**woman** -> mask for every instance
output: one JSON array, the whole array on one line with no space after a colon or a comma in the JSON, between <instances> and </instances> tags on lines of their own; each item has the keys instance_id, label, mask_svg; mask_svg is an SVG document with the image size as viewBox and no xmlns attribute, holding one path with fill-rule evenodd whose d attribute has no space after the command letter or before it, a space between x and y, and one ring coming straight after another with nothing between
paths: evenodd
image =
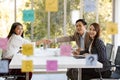
<instances>
[{"instance_id":1,"label":"woman","mask_svg":"<svg viewBox=\"0 0 120 80\"><path fill-rule=\"evenodd\" d=\"M100 72L102 76L102 77L106 78L110 77L111 74L110 67L108 67L110 64L108 60L107 61L106 48L104 42L99 38L100 34L100 27L98 23L92 23L89 28L89 34L91 41L90 45L86 50L82 51L80 51L79 54L83 54L84 55L86 56L88 54L97 54L98 58L98 61L102 63L103 64L103 68L99 69L82 69L82 80L90 80L92 78L100 78ZM74 52L73 54L75 55L79 55L78 54L78 52Z\"/></svg>"},{"instance_id":2,"label":"woman","mask_svg":"<svg viewBox=\"0 0 120 80\"><path fill-rule=\"evenodd\" d=\"M30 43L32 42L26 39L24 39L23 34L24 33L23 29L23 25L21 23L17 22L16 22L12 24L11 29L7 37L8 39L7 49L3 51L2 58L2 59L6 59L10 61L11 61L11 60L15 54L19 53L20 49L22 46L22 44L26 43ZM20 74L25 75L25 73L21 73L21 70L17 69L18 70L12 70L11 69L10 74L18 74L19 75ZM38 45L42 42L46 42L44 40L43 41L39 41L35 42L36 44L37 45ZM16 79L19 80L24 80L26 79L20 78ZM31 80L31 76L32 76L30 72L30 78Z\"/></svg>"},{"instance_id":3,"label":"woman","mask_svg":"<svg viewBox=\"0 0 120 80\"><path fill-rule=\"evenodd\" d=\"M21 47L22 47L22 44L26 43L30 43L32 42L26 39L24 39L24 37L23 33L24 33L23 29L23 25L21 23L17 22L16 22L12 24L11 29L7 37L8 38L8 42L7 49L4 51L3 52L2 58L5 59L12 59L12 58L14 55L15 54L19 52ZM36 45L38 45L42 42L45 42L41 40L42 41L38 41L37 40Z\"/></svg>"}]
</instances>

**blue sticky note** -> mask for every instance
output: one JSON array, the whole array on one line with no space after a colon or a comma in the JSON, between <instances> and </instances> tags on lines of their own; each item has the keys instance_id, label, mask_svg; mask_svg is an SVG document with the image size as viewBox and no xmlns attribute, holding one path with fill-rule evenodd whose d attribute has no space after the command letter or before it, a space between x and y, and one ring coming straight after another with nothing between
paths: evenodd
<instances>
[{"instance_id":1,"label":"blue sticky note","mask_svg":"<svg viewBox=\"0 0 120 80\"><path fill-rule=\"evenodd\" d=\"M96 66L97 62L97 55L93 54L89 54L91 55L87 55L86 58L86 65L91 66Z\"/></svg>"},{"instance_id":2,"label":"blue sticky note","mask_svg":"<svg viewBox=\"0 0 120 80\"><path fill-rule=\"evenodd\" d=\"M84 0L84 11L87 12L91 12L96 10L96 0Z\"/></svg>"},{"instance_id":3,"label":"blue sticky note","mask_svg":"<svg viewBox=\"0 0 120 80\"><path fill-rule=\"evenodd\" d=\"M8 65L8 60L0 60L0 73L8 73L9 71L9 67L8 69L9 63Z\"/></svg>"},{"instance_id":4,"label":"blue sticky note","mask_svg":"<svg viewBox=\"0 0 120 80\"><path fill-rule=\"evenodd\" d=\"M34 20L34 10L23 10L23 21L28 21L33 22Z\"/></svg>"}]
</instances>

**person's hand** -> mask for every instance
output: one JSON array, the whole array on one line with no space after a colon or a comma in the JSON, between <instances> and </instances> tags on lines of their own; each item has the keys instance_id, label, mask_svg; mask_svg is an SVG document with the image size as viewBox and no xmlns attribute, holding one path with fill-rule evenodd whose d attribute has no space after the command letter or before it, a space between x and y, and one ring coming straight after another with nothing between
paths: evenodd
<instances>
[{"instance_id":1,"label":"person's hand","mask_svg":"<svg viewBox=\"0 0 120 80\"><path fill-rule=\"evenodd\" d=\"M80 54L80 48L76 49L76 50L72 52L74 56L76 56Z\"/></svg>"},{"instance_id":2,"label":"person's hand","mask_svg":"<svg viewBox=\"0 0 120 80\"><path fill-rule=\"evenodd\" d=\"M36 45L40 45L42 43L46 44L50 43L50 41L46 39L44 39L36 41Z\"/></svg>"},{"instance_id":3,"label":"person's hand","mask_svg":"<svg viewBox=\"0 0 120 80\"><path fill-rule=\"evenodd\" d=\"M43 42L46 46L47 45L51 43L51 41L47 39L44 39Z\"/></svg>"},{"instance_id":4,"label":"person's hand","mask_svg":"<svg viewBox=\"0 0 120 80\"><path fill-rule=\"evenodd\" d=\"M46 44L50 44L55 42L55 39L47 39L43 42Z\"/></svg>"},{"instance_id":5,"label":"person's hand","mask_svg":"<svg viewBox=\"0 0 120 80\"><path fill-rule=\"evenodd\" d=\"M36 42L36 43L34 44L39 45L41 44L41 40L37 41Z\"/></svg>"},{"instance_id":6,"label":"person's hand","mask_svg":"<svg viewBox=\"0 0 120 80\"><path fill-rule=\"evenodd\" d=\"M54 42L54 39L48 39L47 42L47 44L50 44Z\"/></svg>"},{"instance_id":7,"label":"person's hand","mask_svg":"<svg viewBox=\"0 0 120 80\"><path fill-rule=\"evenodd\" d=\"M80 52L81 50L81 48L76 49L77 52Z\"/></svg>"},{"instance_id":8,"label":"person's hand","mask_svg":"<svg viewBox=\"0 0 120 80\"><path fill-rule=\"evenodd\" d=\"M82 55L86 57L88 54L89 53L86 53Z\"/></svg>"},{"instance_id":9,"label":"person's hand","mask_svg":"<svg viewBox=\"0 0 120 80\"><path fill-rule=\"evenodd\" d=\"M44 39L36 41L36 45L41 45L39 44L44 43L46 45L50 44L54 42L54 39Z\"/></svg>"},{"instance_id":10,"label":"person's hand","mask_svg":"<svg viewBox=\"0 0 120 80\"><path fill-rule=\"evenodd\" d=\"M75 56L79 55L79 52L75 51L71 52L73 53L73 56Z\"/></svg>"}]
</instances>

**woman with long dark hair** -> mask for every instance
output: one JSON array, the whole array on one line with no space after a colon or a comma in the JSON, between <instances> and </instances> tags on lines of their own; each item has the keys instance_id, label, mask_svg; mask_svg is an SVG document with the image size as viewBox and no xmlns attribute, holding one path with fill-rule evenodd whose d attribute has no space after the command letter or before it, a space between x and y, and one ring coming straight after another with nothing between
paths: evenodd
<instances>
[{"instance_id":1,"label":"woman with long dark hair","mask_svg":"<svg viewBox=\"0 0 120 80\"><path fill-rule=\"evenodd\" d=\"M28 40L23 37L24 36L23 32L24 33L23 29L23 25L21 23L17 22L16 22L12 24L11 29L7 37L8 39L7 49L5 50L3 50L2 59L6 59L10 61L11 61L11 60L15 54L20 53L20 50L22 49L20 49L24 43L32 43L32 42ZM10 70L10 74L15 74L22 75L20 74L25 75L27 74L23 73L22 73L20 69L13 69L15 70ZM45 40L40 40L36 42L35 41L36 45L38 45L43 42L45 42ZM20 77L16 80L27 80L24 78L20 78ZM33 73L28 74L30 75L29 79L31 80L32 74Z\"/></svg>"},{"instance_id":2,"label":"woman with long dark hair","mask_svg":"<svg viewBox=\"0 0 120 80\"><path fill-rule=\"evenodd\" d=\"M89 36L91 40L91 42L88 48L87 48L83 51L78 52L78 51L72 53L75 55L83 55L87 56L89 54L96 54L98 57L98 61L102 63L103 64L103 68L97 69L91 68L93 69L82 69L82 80L89 80L93 78L100 78L102 75L102 77L106 78L110 77L111 74L110 67L107 67L111 65L110 64L108 60L107 59L106 47L104 43L100 38L100 25L97 23L92 23L89 28ZM76 80L78 79L73 79ZM101 76L100 75L101 73Z\"/></svg>"}]
</instances>

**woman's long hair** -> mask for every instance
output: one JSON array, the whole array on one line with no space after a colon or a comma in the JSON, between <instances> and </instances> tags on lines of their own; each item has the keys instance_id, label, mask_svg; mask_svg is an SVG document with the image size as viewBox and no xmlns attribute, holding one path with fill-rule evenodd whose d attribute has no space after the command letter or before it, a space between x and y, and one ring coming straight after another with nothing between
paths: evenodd
<instances>
[{"instance_id":1,"label":"woman's long hair","mask_svg":"<svg viewBox=\"0 0 120 80\"><path fill-rule=\"evenodd\" d=\"M16 27L19 26L23 26L21 23L17 22L16 22L12 24L10 31L7 37L9 39L10 38L12 34L16 34L15 31ZM24 31L21 36L21 37L25 37L23 35Z\"/></svg>"},{"instance_id":2,"label":"woman's long hair","mask_svg":"<svg viewBox=\"0 0 120 80\"><path fill-rule=\"evenodd\" d=\"M90 26L92 25L95 29L96 33L92 46L94 46L96 39L100 37L100 25L97 23L92 23Z\"/></svg>"}]
</instances>

